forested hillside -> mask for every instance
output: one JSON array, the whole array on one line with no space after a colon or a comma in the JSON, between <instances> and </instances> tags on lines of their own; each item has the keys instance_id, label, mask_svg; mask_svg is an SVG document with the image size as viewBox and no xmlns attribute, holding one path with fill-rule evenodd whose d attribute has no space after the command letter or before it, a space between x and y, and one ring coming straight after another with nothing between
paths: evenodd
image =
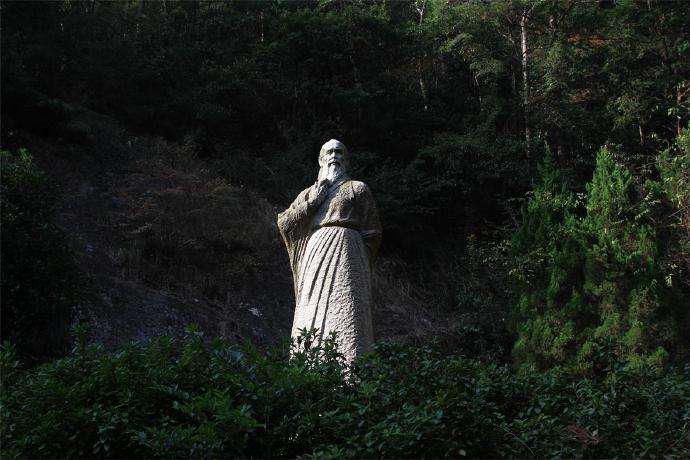
<instances>
[{"instance_id":1,"label":"forested hillside","mask_svg":"<svg viewBox=\"0 0 690 460\"><path fill-rule=\"evenodd\" d=\"M375 456L689 456L690 243L690 9L685 1L457 0L364 0L66 1L2 1L1 48L3 444L11 456L313 456L323 458ZM381 347L344 378L335 351L286 357L294 298L288 258L276 227L276 214L316 179L318 149L329 138L341 139L352 153L353 177L368 183L379 206L384 239L374 275L374 330Z\"/></svg>"}]
</instances>

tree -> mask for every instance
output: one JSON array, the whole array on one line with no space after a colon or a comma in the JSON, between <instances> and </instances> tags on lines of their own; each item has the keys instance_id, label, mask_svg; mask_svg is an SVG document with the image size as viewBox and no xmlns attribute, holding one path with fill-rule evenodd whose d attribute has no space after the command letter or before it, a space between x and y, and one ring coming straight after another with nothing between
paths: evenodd
<instances>
[{"instance_id":1,"label":"tree","mask_svg":"<svg viewBox=\"0 0 690 460\"><path fill-rule=\"evenodd\" d=\"M541 169L543 179L528 202L522 224L513 240L520 262L520 288L522 296L516 311L518 339L513 350L517 361L528 368L543 368L559 365L577 372L589 372L609 369L618 361L633 368L662 366L673 352L683 353L683 324L686 314L688 282L669 283L665 274L669 248L657 215L676 211L659 209L659 200L649 199L658 187L650 182L640 191L631 172L616 162L611 150L604 148L599 152L592 180L588 184L583 216L579 215L570 194L563 187L551 162L547 159Z\"/></svg>"}]
</instances>

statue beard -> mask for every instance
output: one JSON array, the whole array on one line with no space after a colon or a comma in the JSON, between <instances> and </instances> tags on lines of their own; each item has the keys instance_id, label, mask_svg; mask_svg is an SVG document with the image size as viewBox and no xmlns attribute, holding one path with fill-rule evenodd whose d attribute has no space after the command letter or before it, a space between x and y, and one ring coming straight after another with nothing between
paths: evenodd
<instances>
[{"instance_id":1,"label":"statue beard","mask_svg":"<svg viewBox=\"0 0 690 460\"><path fill-rule=\"evenodd\" d=\"M341 165L336 164L331 166L325 165L320 167L318 175L318 182L324 179L328 179L330 182L332 184L342 178L346 177L346 172L345 168Z\"/></svg>"}]
</instances>

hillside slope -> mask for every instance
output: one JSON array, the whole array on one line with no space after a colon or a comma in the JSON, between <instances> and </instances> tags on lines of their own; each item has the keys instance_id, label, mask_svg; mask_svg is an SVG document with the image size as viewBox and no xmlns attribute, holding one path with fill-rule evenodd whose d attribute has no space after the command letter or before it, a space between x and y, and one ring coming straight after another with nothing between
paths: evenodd
<instances>
[{"instance_id":1,"label":"hillside slope","mask_svg":"<svg viewBox=\"0 0 690 460\"><path fill-rule=\"evenodd\" d=\"M221 336L234 341L249 340L260 346L276 343L289 336L294 304L291 275L286 254L275 224L276 213L288 203L271 204L257 192L228 182L208 163L196 158L194 142L174 143L159 138L135 136L107 117L76 107L70 136L48 137L22 133L18 136L34 155L37 162L54 180L61 190L59 225L65 230L81 269L88 279L86 302L75 307L74 323L87 323L91 339L113 348L131 341L146 340L161 334L179 336L188 324L195 322L208 337ZM445 323L418 306L425 302L413 287L404 262L384 255L375 270L375 330L378 339L420 339L445 328Z\"/></svg>"}]
</instances>

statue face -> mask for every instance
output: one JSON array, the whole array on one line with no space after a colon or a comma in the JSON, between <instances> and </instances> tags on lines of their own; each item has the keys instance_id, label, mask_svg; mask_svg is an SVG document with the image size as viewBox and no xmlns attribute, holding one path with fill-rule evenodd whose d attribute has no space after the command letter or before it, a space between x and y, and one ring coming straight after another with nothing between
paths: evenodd
<instances>
[{"instance_id":1,"label":"statue face","mask_svg":"<svg viewBox=\"0 0 690 460\"><path fill-rule=\"evenodd\" d=\"M349 154L345 146L340 142L334 139L332 139L323 145L319 155L319 180L328 179L333 182L341 178L346 174L349 164Z\"/></svg>"},{"instance_id":2,"label":"statue face","mask_svg":"<svg viewBox=\"0 0 690 460\"><path fill-rule=\"evenodd\" d=\"M321 167L333 168L342 169L346 169L347 165L347 161L345 152L342 148L338 147L332 147L327 150L322 154L319 162Z\"/></svg>"}]
</instances>

